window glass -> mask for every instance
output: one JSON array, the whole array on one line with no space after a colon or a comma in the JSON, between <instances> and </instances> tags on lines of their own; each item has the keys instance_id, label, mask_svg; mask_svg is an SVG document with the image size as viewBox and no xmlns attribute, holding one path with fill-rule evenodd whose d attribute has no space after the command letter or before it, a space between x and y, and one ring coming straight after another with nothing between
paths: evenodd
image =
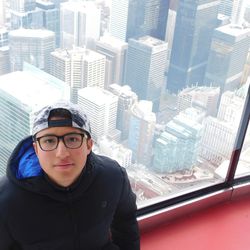
<instances>
[{"instance_id":1,"label":"window glass","mask_svg":"<svg viewBox=\"0 0 250 250\"><path fill-rule=\"evenodd\" d=\"M156 202L220 183L225 181L249 86L250 80L250 42L249 5L247 1L187 0L91 0L72 1L62 0L8 0L0 2L0 171L0 175L4 175L8 159L15 146L21 139L30 134L30 128L35 110L58 99L68 99L84 108L90 120L95 144L93 151L113 158L126 168L134 191L137 196L138 207L143 207ZM244 144L236 176L249 174L249 140L250 136L248 131Z\"/></svg>"}]
</instances>

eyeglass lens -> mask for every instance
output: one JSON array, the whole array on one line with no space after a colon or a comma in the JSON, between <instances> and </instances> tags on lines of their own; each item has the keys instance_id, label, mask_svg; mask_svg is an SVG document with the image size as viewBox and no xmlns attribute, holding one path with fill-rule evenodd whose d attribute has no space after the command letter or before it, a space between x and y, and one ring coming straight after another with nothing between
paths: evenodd
<instances>
[{"instance_id":1,"label":"eyeglass lens","mask_svg":"<svg viewBox=\"0 0 250 250\"><path fill-rule=\"evenodd\" d=\"M56 149L59 143L59 140L62 139L64 143L64 145L68 148L74 149L78 148L82 145L84 134L72 133L71 134L67 134L62 136L50 135L43 136L37 139L42 150L49 151Z\"/></svg>"}]
</instances>

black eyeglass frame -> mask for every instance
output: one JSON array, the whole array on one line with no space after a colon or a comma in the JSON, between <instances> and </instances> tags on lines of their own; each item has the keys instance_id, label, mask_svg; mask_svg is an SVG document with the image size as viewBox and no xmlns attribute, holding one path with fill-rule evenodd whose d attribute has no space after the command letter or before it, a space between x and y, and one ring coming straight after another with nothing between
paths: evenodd
<instances>
[{"instance_id":1,"label":"black eyeglass frame","mask_svg":"<svg viewBox=\"0 0 250 250\"><path fill-rule=\"evenodd\" d=\"M61 136L58 136L53 134L49 134L39 137L33 136L33 141L38 141L39 146L41 150L46 152L55 150L56 148L57 150L58 145L60 140L62 140L62 143L63 141L65 147L69 149L77 149L81 147L83 142L84 137L85 138L87 139L89 138L87 134L83 133L71 132L72 133L68 133ZM55 136L53 137L57 138L57 142L56 146L52 149L48 150L43 149L41 145L40 140L45 137L49 137L47 136ZM73 147L68 147L65 142L65 136L69 136L70 135L80 135L81 137L81 142L79 146L75 147L71 148Z\"/></svg>"}]
</instances>

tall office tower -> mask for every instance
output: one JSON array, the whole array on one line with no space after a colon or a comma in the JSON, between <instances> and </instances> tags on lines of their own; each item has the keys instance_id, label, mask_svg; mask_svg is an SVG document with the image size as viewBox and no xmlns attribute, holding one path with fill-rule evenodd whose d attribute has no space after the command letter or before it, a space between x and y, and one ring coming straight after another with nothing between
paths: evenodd
<instances>
[{"instance_id":1,"label":"tall office tower","mask_svg":"<svg viewBox=\"0 0 250 250\"><path fill-rule=\"evenodd\" d=\"M226 122L233 124L233 125L237 130L239 125L244 105L244 100L246 97L247 89L249 85L249 83L244 86L243 86L238 90L234 92L228 91L227 91L222 95L221 99L218 113L217 118Z\"/></svg>"},{"instance_id":2,"label":"tall office tower","mask_svg":"<svg viewBox=\"0 0 250 250\"><path fill-rule=\"evenodd\" d=\"M246 6L245 11L244 18L249 24L250 22L250 3L247 3Z\"/></svg>"},{"instance_id":3,"label":"tall office tower","mask_svg":"<svg viewBox=\"0 0 250 250\"><path fill-rule=\"evenodd\" d=\"M179 112L188 108L193 107L200 109L205 111L206 115L215 116L216 116L217 112L217 108L219 97L220 92L219 88L213 87L190 87L192 88L187 88L181 91L178 95L177 108Z\"/></svg>"},{"instance_id":4,"label":"tall office tower","mask_svg":"<svg viewBox=\"0 0 250 250\"><path fill-rule=\"evenodd\" d=\"M139 99L148 100L153 102L153 111L157 113L159 109L160 99L161 93L164 86L166 65L167 61L167 50L168 48L167 43L157 39L149 36L145 36L137 39L130 39L129 41L126 64L125 81L124 79L125 84L131 86L132 90L138 95Z\"/></svg>"},{"instance_id":5,"label":"tall office tower","mask_svg":"<svg viewBox=\"0 0 250 250\"><path fill-rule=\"evenodd\" d=\"M99 149L98 153L110 157L115 160L122 166L126 168L128 168L132 166L132 151L121 144L119 144L113 141L111 141L106 137L102 137L99 141Z\"/></svg>"},{"instance_id":6,"label":"tall office tower","mask_svg":"<svg viewBox=\"0 0 250 250\"><path fill-rule=\"evenodd\" d=\"M197 85L195 84L203 85L203 80L207 63L211 41L213 32L217 25L217 17L219 1L215 0L192 0L187 2L186 0L180 0L177 12L173 43L170 60L170 64L167 79L167 89L172 93L177 93L184 88L188 86Z\"/></svg>"},{"instance_id":7,"label":"tall office tower","mask_svg":"<svg viewBox=\"0 0 250 250\"><path fill-rule=\"evenodd\" d=\"M147 35L149 35L157 38L163 40L165 39L166 26L169 4L169 0L148 0L144 1L136 0L112 0L111 12L110 21L110 31L111 35L120 39L123 41L128 41L129 38L135 38Z\"/></svg>"},{"instance_id":8,"label":"tall office tower","mask_svg":"<svg viewBox=\"0 0 250 250\"><path fill-rule=\"evenodd\" d=\"M142 100L134 104L131 108L131 114L129 126L128 147L132 150L133 154L132 158L134 162L143 164L148 167L151 166L152 154L152 146L156 122L156 118L155 113L152 112L152 107L153 105L151 101Z\"/></svg>"},{"instance_id":9,"label":"tall office tower","mask_svg":"<svg viewBox=\"0 0 250 250\"><path fill-rule=\"evenodd\" d=\"M219 13L224 15L229 16L231 17L233 9L233 4L234 0L220 0L219 9Z\"/></svg>"},{"instance_id":10,"label":"tall office tower","mask_svg":"<svg viewBox=\"0 0 250 250\"><path fill-rule=\"evenodd\" d=\"M170 58L173 42L174 33L174 29L176 21L176 14L177 16L176 10L169 9L168 16L166 31L166 36L164 40L168 43L168 49L169 51L168 56L168 60L169 62Z\"/></svg>"},{"instance_id":11,"label":"tall office tower","mask_svg":"<svg viewBox=\"0 0 250 250\"><path fill-rule=\"evenodd\" d=\"M25 61L49 73L50 61L50 54L55 48L55 36L54 32L46 30L19 29L15 30L9 32L10 56L10 61L11 71L22 70L24 60Z\"/></svg>"},{"instance_id":12,"label":"tall office tower","mask_svg":"<svg viewBox=\"0 0 250 250\"><path fill-rule=\"evenodd\" d=\"M59 8L56 7L55 4L50 1L46 0L36 0L36 5L38 10L39 9L41 11L43 18L43 26L44 28L52 31L55 32L56 47L60 47L60 12Z\"/></svg>"},{"instance_id":13,"label":"tall office tower","mask_svg":"<svg viewBox=\"0 0 250 250\"><path fill-rule=\"evenodd\" d=\"M21 139L30 134L31 129L30 126L32 119L32 115L31 113L39 107L43 106L60 99L68 99L69 88L61 81L37 69L33 72L14 72L1 76L0 77L0 132L0 175L4 175L7 160L14 147Z\"/></svg>"},{"instance_id":14,"label":"tall office tower","mask_svg":"<svg viewBox=\"0 0 250 250\"><path fill-rule=\"evenodd\" d=\"M96 50L97 52L106 56L106 60L105 81L105 88L108 88L109 85L115 83L122 85L123 84L126 55L128 46L127 43L124 42L116 38L111 36L106 35L101 37L99 41L96 42Z\"/></svg>"},{"instance_id":15,"label":"tall office tower","mask_svg":"<svg viewBox=\"0 0 250 250\"><path fill-rule=\"evenodd\" d=\"M201 137L201 131L202 127L199 123L187 116L183 114L179 114L172 120L167 124L165 130L156 141L155 146L155 152L154 156L153 167L154 171L161 173L170 173L183 170L191 170L196 162L198 153L198 147Z\"/></svg>"},{"instance_id":16,"label":"tall office tower","mask_svg":"<svg viewBox=\"0 0 250 250\"><path fill-rule=\"evenodd\" d=\"M11 29L26 28L34 28L38 29L43 27L43 18L42 13L40 10L36 9L36 0L10 0L10 17Z\"/></svg>"},{"instance_id":17,"label":"tall office tower","mask_svg":"<svg viewBox=\"0 0 250 250\"><path fill-rule=\"evenodd\" d=\"M100 21L101 16L100 9L97 8L94 2L86 1L78 2L66 2L61 4L60 15L60 20L61 34L60 38L61 44L61 48L65 48L70 49L74 46L85 47L83 46L92 47L94 42L94 41L98 40L100 35Z\"/></svg>"},{"instance_id":18,"label":"tall office tower","mask_svg":"<svg viewBox=\"0 0 250 250\"><path fill-rule=\"evenodd\" d=\"M208 116L204 121L203 126L203 133L200 146L200 150L199 155L200 157L216 167L224 160L229 159L231 155L237 131L231 124L213 117Z\"/></svg>"},{"instance_id":19,"label":"tall office tower","mask_svg":"<svg viewBox=\"0 0 250 250\"><path fill-rule=\"evenodd\" d=\"M208 161L217 166L224 160L229 160L233 150L234 144L238 129L239 124L241 117L245 99L248 93L249 83L244 85L238 90L234 92L227 91L222 94L220 105L217 118L212 117L208 117L204 120L204 124L203 133L200 146L200 156L204 159Z\"/></svg>"},{"instance_id":20,"label":"tall office tower","mask_svg":"<svg viewBox=\"0 0 250 250\"><path fill-rule=\"evenodd\" d=\"M48 0L51 2L55 4L56 8L60 8L60 4L66 2L70 0Z\"/></svg>"},{"instance_id":21,"label":"tall office tower","mask_svg":"<svg viewBox=\"0 0 250 250\"><path fill-rule=\"evenodd\" d=\"M94 141L98 143L98 141L102 136L106 136L112 140L119 140L120 132L116 128L116 121L117 111L118 97L114 95L110 92L106 90L96 87L86 87L78 91L78 104L84 108L86 113L89 118L91 126L92 132L92 136Z\"/></svg>"},{"instance_id":22,"label":"tall office tower","mask_svg":"<svg viewBox=\"0 0 250 250\"><path fill-rule=\"evenodd\" d=\"M3 26L1 27L5 26L5 1L7 0L4 0L0 1L0 27Z\"/></svg>"},{"instance_id":23,"label":"tall office tower","mask_svg":"<svg viewBox=\"0 0 250 250\"><path fill-rule=\"evenodd\" d=\"M248 52L246 62L244 66L241 80L241 84L243 84L247 83L247 81L250 76L250 46Z\"/></svg>"},{"instance_id":24,"label":"tall office tower","mask_svg":"<svg viewBox=\"0 0 250 250\"><path fill-rule=\"evenodd\" d=\"M6 28L0 28L0 75L2 75L10 72L10 63L9 50L9 46L8 32Z\"/></svg>"},{"instance_id":25,"label":"tall office tower","mask_svg":"<svg viewBox=\"0 0 250 250\"><path fill-rule=\"evenodd\" d=\"M234 0L233 2L233 6L231 18L231 22L233 25L237 25L241 26L243 24L244 20L244 16L245 10L246 0Z\"/></svg>"},{"instance_id":26,"label":"tall office tower","mask_svg":"<svg viewBox=\"0 0 250 250\"><path fill-rule=\"evenodd\" d=\"M105 70L105 66L106 60L105 56L91 50L77 47L71 50L62 49L58 49L51 53L51 68L50 73L54 76L66 82L71 88L71 100L73 103L77 103L78 97L78 90L85 87L90 87L94 86L97 87L104 88Z\"/></svg>"},{"instance_id":27,"label":"tall office tower","mask_svg":"<svg viewBox=\"0 0 250 250\"><path fill-rule=\"evenodd\" d=\"M220 86L222 94L226 90L232 90L239 86L243 72L244 65L246 61L247 55L249 49L250 39L250 28L241 28L233 26L229 24L215 29L212 40L212 42L205 76L204 83L208 85Z\"/></svg>"},{"instance_id":28,"label":"tall office tower","mask_svg":"<svg viewBox=\"0 0 250 250\"><path fill-rule=\"evenodd\" d=\"M128 85L121 86L117 84L113 84L111 85L110 85L108 90L118 97L118 105L117 118L116 125L117 129L121 131L121 139L124 140L128 138L129 130L130 114L130 110L133 105L138 101L138 97L137 96L131 89Z\"/></svg>"}]
</instances>

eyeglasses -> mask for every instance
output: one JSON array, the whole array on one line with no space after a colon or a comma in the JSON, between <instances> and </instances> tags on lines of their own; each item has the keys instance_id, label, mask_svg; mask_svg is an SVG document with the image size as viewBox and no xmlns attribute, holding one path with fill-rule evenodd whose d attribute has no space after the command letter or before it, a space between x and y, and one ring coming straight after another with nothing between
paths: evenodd
<instances>
[{"instance_id":1,"label":"eyeglasses","mask_svg":"<svg viewBox=\"0 0 250 250\"><path fill-rule=\"evenodd\" d=\"M51 135L47 135L36 138L34 139L37 141L38 141L40 148L44 151L51 151L55 150L58 146L59 142L59 140L62 140L66 148L73 149L75 149L80 148L83 142L83 139L86 138L87 140L88 136L86 134L80 133L69 133L61 136Z\"/></svg>"}]
</instances>

